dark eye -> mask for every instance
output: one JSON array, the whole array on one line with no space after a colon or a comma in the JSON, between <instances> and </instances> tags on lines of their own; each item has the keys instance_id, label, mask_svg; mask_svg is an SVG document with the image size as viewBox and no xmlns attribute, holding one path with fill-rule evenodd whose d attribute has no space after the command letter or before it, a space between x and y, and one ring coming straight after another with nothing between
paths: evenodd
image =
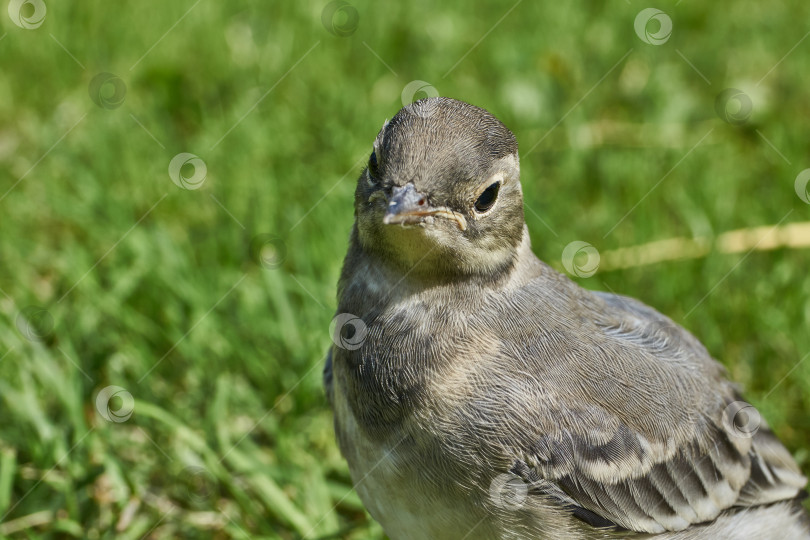
<instances>
[{"instance_id":1,"label":"dark eye","mask_svg":"<svg viewBox=\"0 0 810 540\"><path fill-rule=\"evenodd\" d=\"M485 189L478 198L474 204L475 210L479 213L484 213L491 209L496 202L500 186L500 182L495 182Z\"/></svg>"},{"instance_id":2,"label":"dark eye","mask_svg":"<svg viewBox=\"0 0 810 540\"><path fill-rule=\"evenodd\" d=\"M368 170L369 174L372 178L372 179L376 181L378 174L378 165L377 160L376 151L373 151L369 159L368 166Z\"/></svg>"}]
</instances>

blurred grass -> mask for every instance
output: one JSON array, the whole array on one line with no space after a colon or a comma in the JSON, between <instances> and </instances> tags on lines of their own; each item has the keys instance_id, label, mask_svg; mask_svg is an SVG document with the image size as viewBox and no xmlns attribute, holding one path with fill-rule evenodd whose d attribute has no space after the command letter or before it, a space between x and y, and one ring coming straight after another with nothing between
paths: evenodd
<instances>
[{"instance_id":1,"label":"blurred grass","mask_svg":"<svg viewBox=\"0 0 810 540\"><path fill-rule=\"evenodd\" d=\"M200 1L176 3L49 2L42 27L25 31L0 12L0 289L0 535L16 538L383 538L355 495L335 443L320 380L336 283L352 220L353 184L378 128L401 107L401 90L412 80L426 80L440 92L488 108L514 130L520 143L527 217L537 255L557 265L568 242L585 239L602 251L677 236L713 236L731 229L810 220L810 208L794 194L793 179L808 165L807 134L810 40L800 43L810 7L803 3L703 5L692 2L658 5L673 18L673 36L662 46L647 45L632 30L641 3L606 5L521 3L490 32L513 4L494 1L390 4L353 0L360 21L351 36L336 37L321 24L325 2ZM807 250L780 250L736 255L712 252L705 258L596 274L583 285L636 296L676 319L705 341L810 474L810 361L796 365L810 349L810 283ZM199 190L181 190L168 178L169 161L183 151L202 157L208 174ZM741 127L724 123L715 112L715 97L730 86L752 97L752 115ZM105 71L121 78L127 90L121 107L106 109L95 104L88 90L95 76ZM134 398L131 418L119 422L103 419L95 397L109 385L124 389L110 401L110 411L128 411L127 392ZM250 241L261 234L277 237L274 264L258 264Z\"/></svg>"}]
</instances>

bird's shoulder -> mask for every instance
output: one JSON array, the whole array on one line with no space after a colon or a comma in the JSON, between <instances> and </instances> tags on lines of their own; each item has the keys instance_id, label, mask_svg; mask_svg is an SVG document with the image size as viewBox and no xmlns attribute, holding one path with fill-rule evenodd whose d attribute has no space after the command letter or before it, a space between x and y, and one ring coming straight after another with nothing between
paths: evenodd
<instances>
[{"instance_id":1,"label":"bird's shoulder","mask_svg":"<svg viewBox=\"0 0 810 540\"><path fill-rule=\"evenodd\" d=\"M469 320L472 347L447 364L445 377L432 379L446 404L438 407L452 417L448 448L478 444L489 463L500 463L531 486L531 490L570 509L573 514L596 526L614 526L640 532L675 530L712 519L732 506L753 506L795 497L805 482L794 461L753 407L741 400L737 388L725 378L725 372L694 336L665 316L639 301L617 295L584 291L557 274L530 282L495 300Z\"/></svg>"}]
</instances>

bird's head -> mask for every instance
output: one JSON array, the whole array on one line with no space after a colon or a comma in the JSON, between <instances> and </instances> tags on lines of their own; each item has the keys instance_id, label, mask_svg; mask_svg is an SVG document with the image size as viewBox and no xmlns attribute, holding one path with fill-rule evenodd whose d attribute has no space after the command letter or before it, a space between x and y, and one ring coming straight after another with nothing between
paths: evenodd
<instances>
[{"instance_id":1,"label":"bird's head","mask_svg":"<svg viewBox=\"0 0 810 540\"><path fill-rule=\"evenodd\" d=\"M512 132L486 110L449 98L440 97L420 100L401 109L380 131L374 143L367 167L359 178L355 199L358 238L364 250L409 273L453 279L469 276L497 277L513 265L523 236L524 222L517 142Z\"/></svg>"}]
</instances>

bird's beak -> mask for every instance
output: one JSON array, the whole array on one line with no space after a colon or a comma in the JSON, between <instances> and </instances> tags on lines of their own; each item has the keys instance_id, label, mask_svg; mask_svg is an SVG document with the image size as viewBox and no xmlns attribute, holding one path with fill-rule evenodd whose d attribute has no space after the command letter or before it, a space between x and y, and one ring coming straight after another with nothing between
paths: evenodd
<instances>
[{"instance_id":1,"label":"bird's beak","mask_svg":"<svg viewBox=\"0 0 810 540\"><path fill-rule=\"evenodd\" d=\"M467 224L464 216L445 207L433 207L428 204L427 197L418 192L411 182L402 187L394 186L383 221L386 224L412 225L422 223L429 217L436 216L444 217L455 220L460 230L466 230Z\"/></svg>"}]
</instances>

